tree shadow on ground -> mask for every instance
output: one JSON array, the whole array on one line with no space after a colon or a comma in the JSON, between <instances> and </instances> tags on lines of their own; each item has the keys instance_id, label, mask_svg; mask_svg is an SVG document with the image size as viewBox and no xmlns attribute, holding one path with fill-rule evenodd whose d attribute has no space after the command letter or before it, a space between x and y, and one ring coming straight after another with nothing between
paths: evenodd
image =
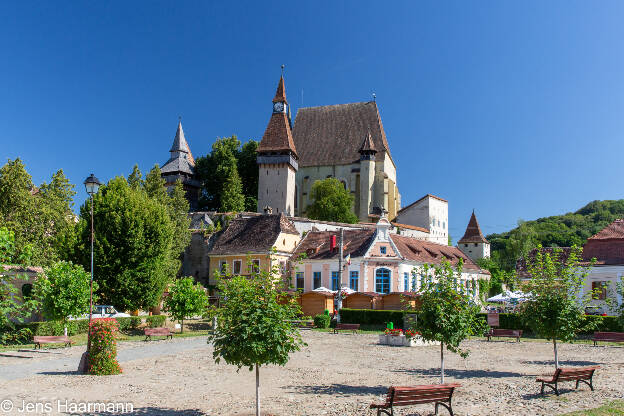
<instances>
[{"instance_id":1,"label":"tree shadow on ground","mask_svg":"<svg viewBox=\"0 0 624 416\"><path fill-rule=\"evenodd\" d=\"M545 389L545 393L543 394L540 393L540 387L539 383L536 383L536 393L527 393L522 395L521 398L525 400L532 400L541 399L545 400L550 399L555 399L559 397L564 394L571 393L577 391L573 388L567 387L562 387L560 383L558 387L560 396L558 396L551 390L547 388ZM578 392L583 388L579 387ZM586 389L589 390L589 388Z\"/></svg>"},{"instance_id":2,"label":"tree shadow on ground","mask_svg":"<svg viewBox=\"0 0 624 416\"><path fill-rule=\"evenodd\" d=\"M385 394L388 390L388 386L354 386L342 384L333 384L331 385L308 385L284 386L283 389L289 389L295 392L305 394L317 394L334 395L338 394L347 395L378 395Z\"/></svg>"},{"instance_id":3,"label":"tree shadow on ground","mask_svg":"<svg viewBox=\"0 0 624 416\"><path fill-rule=\"evenodd\" d=\"M145 415L168 416L204 416L209 414L203 412L198 409L190 409L180 410L156 407L141 407L128 412L124 412L123 414L129 416L141 416ZM89 416L109 416L121 414L117 412L104 412L90 413L84 413L84 415Z\"/></svg>"},{"instance_id":4,"label":"tree shadow on ground","mask_svg":"<svg viewBox=\"0 0 624 416\"><path fill-rule=\"evenodd\" d=\"M192 322L194 321L188 322L184 321L184 326L185 330L198 331L205 331L210 330L212 329L212 325L210 322L206 321Z\"/></svg>"},{"instance_id":5,"label":"tree shadow on ground","mask_svg":"<svg viewBox=\"0 0 624 416\"><path fill-rule=\"evenodd\" d=\"M445 369L445 376L452 377L457 379L472 378L494 378L517 377L525 377L527 374L512 372L489 370L482 370L474 369L470 370L454 369ZM393 370L393 372L404 373L417 376L432 376L439 377L441 372L439 368L432 368L428 369L403 369Z\"/></svg>"},{"instance_id":6,"label":"tree shadow on ground","mask_svg":"<svg viewBox=\"0 0 624 416\"><path fill-rule=\"evenodd\" d=\"M80 372L76 370L69 370L65 371L46 371L40 372L37 374L44 375L89 375Z\"/></svg>"},{"instance_id":7,"label":"tree shadow on ground","mask_svg":"<svg viewBox=\"0 0 624 416\"><path fill-rule=\"evenodd\" d=\"M599 365L604 363L592 361L580 360L567 360L563 361L559 361L560 366L590 366ZM552 366L553 368L553 374L554 372L554 364L555 366L554 360L526 360L521 362L521 364L547 365Z\"/></svg>"}]
</instances>

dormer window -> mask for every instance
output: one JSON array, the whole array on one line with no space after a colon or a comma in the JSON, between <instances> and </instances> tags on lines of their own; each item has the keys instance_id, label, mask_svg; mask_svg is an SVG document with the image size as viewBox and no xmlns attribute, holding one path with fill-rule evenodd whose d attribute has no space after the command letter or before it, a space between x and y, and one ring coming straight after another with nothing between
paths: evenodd
<instances>
[{"instance_id":1,"label":"dormer window","mask_svg":"<svg viewBox=\"0 0 624 416\"><path fill-rule=\"evenodd\" d=\"M380 253L382 254L386 254L387 252L387 250L385 246L381 246L380 249Z\"/></svg>"}]
</instances>

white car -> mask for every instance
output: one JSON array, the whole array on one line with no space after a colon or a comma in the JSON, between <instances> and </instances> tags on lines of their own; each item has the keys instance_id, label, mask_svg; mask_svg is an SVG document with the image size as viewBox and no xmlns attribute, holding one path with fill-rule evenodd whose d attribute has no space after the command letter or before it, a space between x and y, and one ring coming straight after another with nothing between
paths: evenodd
<instances>
[{"instance_id":1,"label":"white car","mask_svg":"<svg viewBox=\"0 0 624 416\"><path fill-rule=\"evenodd\" d=\"M130 315L126 313L122 313L117 311L113 306L109 305L95 305L92 312L92 319L103 318L115 318L130 317ZM88 314L75 318L69 318L72 319L88 319L89 315Z\"/></svg>"}]
</instances>

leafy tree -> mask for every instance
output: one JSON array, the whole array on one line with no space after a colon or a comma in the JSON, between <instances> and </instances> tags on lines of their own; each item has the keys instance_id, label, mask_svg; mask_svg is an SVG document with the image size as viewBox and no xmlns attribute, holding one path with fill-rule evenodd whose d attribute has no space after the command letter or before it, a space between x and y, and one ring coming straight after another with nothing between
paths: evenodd
<instances>
[{"instance_id":1,"label":"leafy tree","mask_svg":"<svg viewBox=\"0 0 624 416\"><path fill-rule=\"evenodd\" d=\"M196 171L202 186L200 201L201 209L216 210L224 210L224 207L235 207L227 210L241 211L247 209L255 212L257 204L258 180L258 169L256 161L256 151L258 143L252 140L248 141L241 148L241 143L236 136L217 138L210 153L196 160ZM228 201L221 201L225 197Z\"/></svg>"},{"instance_id":2,"label":"leafy tree","mask_svg":"<svg viewBox=\"0 0 624 416\"><path fill-rule=\"evenodd\" d=\"M359 220L352 210L354 197L346 190L341 182L334 178L328 178L314 183L311 190L311 197L314 201L307 209L307 214L311 219L349 223L355 223Z\"/></svg>"},{"instance_id":3,"label":"leafy tree","mask_svg":"<svg viewBox=\"0 0 624 416\"><path fill-rule=\"evenodd\" d=\"M34 298L26 299L20 299L16 285L14 283L16 279L20 277L19 274L6 273L2 264L28 263L28 259L18 257L15 246L15 234L6 227L0 227L0 332L15 328L15 322L22 322L25 316L29 314L38 307L38 302Z\"/></svg>"},{"instance_id":4,"label":"leafy tree","mask_svg":"<svg viewBox=\"0 0 624 416\"><path fill-rule=\"evenodd\" d=\"M265 270L252 273L250 278L228 274L226 278L219 280L219 290L221 294L221 307L213 312L218 324L215 330L209 337L214 347L213 357L218 364L222 358L226 363L236 365L239 369L247 366L251 372L255 366L256 380L256 415L260 416L259 370L261 366L270 364L285 365L289 359L289 354L298 350L304 344L298 329L290 322L301 313L298 304L292 299L285 303L280 298L280 291L283 283L280 279L279 267L274 266L272 270Z\"/></svg>"},{"instance_id":5,"label":"leafy tree","mask_svg":"<svg viewBox=\"0 0 624 416\"><path fill-rule=\"evenodd\" d=\"M110 303L121 310L145 309L158 305L166 285L173 276L174 264L179 261L172 250L176 229L171 219L169 208L142 190L133 190L124 177L116 177L101 187L99 192L94 196L95 260L95 279L99 285L98 293L102 301ZM90 205L88 201L81 207L76 254L78 262L86 266L90 261Z\"/></svg>"},{"instance_id":6,"label":"leafy tree","mask_svg":"<svg viewBox=\"0 0 624 416\"><path fill-rule=\"evenodd\" d=\"M137 164L135 164L132 173L129 175L127 180L129 184L132 189L139 189L143 188L144 184L144 181L142 177L142 174Z\"/></svg>"},{"instance_id":7,"label":"leafy tree","mask_svg":"<svg viewBox=\"0 0 624 416\"><path fill-rule=\"evenodd\" d=\"M184 326L184 319L199 315L204 315L209 304L207 295L204 288L199 284L194 282L193 277L178 278L169 289L169 295L165 298L164 305L164 310L170 314L173 318L181 323L181 332L183 332Z\"/></svg>"},{"instance_id":8,"label":"leafy tree","mask_svg":"<svg viewBox=\"0 0 624 416\"><path fill-rule=\"evenodd\" d=\"M460 348L461 342L483 328L483 321L478 319L480 309L460 287L457 282L462 273L463 264L461 260L454 271L448 260L438 266L425 265L423 274L427 277L421 289L421 303L417 306L418 316L416 327L424 340L440 342L441 372L441 383L444 383L444 348L459 355L464 358L468 357L469 351Z\"/></svg>"},{"instance_id":9,"label":"leafy tree","mask_svg":"<svg viewBox=\"0 0 624 416\"><path fill-rule=\"evenodd\" d=\"M182 183L178 180L172 188L166 200L166 205L168 209L175 231L172 247L172 258L178 260L172 262L172 268L171 275L176 275L180 269L182 255L190 243L191 239L191 235L190 226L191 220L188 214L189 210L189 203L186 198L186 194Z\"/></svg>"},{"instance_id":10,"label":"leafy tree","mask_svg":"<svg viewBox=\"0 0 624 416\"><path fill-rule=\"evenodd\" d=\"M258 142L254 140L250 140L243 144L241 150L237 153L238 165L238 169L243 187L243 193L245 197L245 211L255 212L257 208L258 182L259 171L257 161L257 154Z\"/></svg>"},{"instance_id":11,"label":"leafy tree","mask_svg":"<svg viewBox=\"0 0 624 416\"><path fill-rule=\"evenodd\" d=\"M520 221L517 227L507 232L498 234L491 234L487 236L491 244L492 258L499 263L502 270L513 271L517 260L539 244L545 247L570 247L574 245L583 246L587 239L598 232L616 219L624 217L624 199L621 200L614 200L594 201L575 212L557 216L546 217L531 221Z\"/></svg>"},{"instance_id":12,"label":"leafy tree","mask_svg":"<svg viewBox=\"0 0 624 416\"><path fill-rule=\"evenodd\" d=\"M584 318L584 309L591 299L592 293L582 294L585 279L589 272L589 266L582 266L582 249L574 245L568 255L559 249L548 251L539 246L534 255L527 257L527 270L530 276L527 282L523 282L523 289L530 294L529 299L521 304L520 315L529 327L539 336L553 341L555 367L559 368L557 341L571 342L580 331L591 330L593 324Z\"/></svg>"},{"instance_id":13,"label":"leafy tree","mask_svg":"<svg viewBox=\"0 0 624 416\"><path fill-rule=\"evenodd\" d=\"M515 283L515 279L513 273L502 270L497 262L490 258L480 258L477 262L480 268L490 271L491 277L489 283L488 292L491 297L497 294L502 293L504 284L511 290L513 290Z\"/></svg>"},{"instance_id":14,"label":"leafy tree","mask_svg":"<svg viewBox=\"0 0 624 416\"><path fill-rule=\"evenodd\" d=\"M158 164L155 164L154 166L146 176L143 188L149 197L158 201L162 203L167 200L167 194L165 186L166 181L162 178L161 171Z\"/></svg>"},{"instance_id":15,"label":"leafy tree","mask_svg":"<svg viewBox=\"0 0 624 416\"><path fill-rule=\"evenodd\" d=\"M54 174L50 184L42 184L39 188L35 187L20 158L13 160L9 160L0 170L0 222L10 230L14 232L15 240L15 249L18 254L30 251L32 255L31 261L40 265L49 264L65 254L66 244L70 238L74 226L72 209L73 187L68 181L61 170Z\"/></svg>"},{"instance_id":16,"label":"leafy tree","mask_svg":"<svg viewBox=\"0 0 624 416\"><path fill-rule=\"evenodd\" d=\"M33 289L35 296L41 303L44 313L48 319L55 320L62 320L65 325L70 316L78 316L89 312L90 288L90 273L86 272L82 266L64 261L59 261L53 265L44 269L44 274L40 276L35 282ZM93 290L97 291L97 283L93 282Z\"/></svg>"}]
</instances>

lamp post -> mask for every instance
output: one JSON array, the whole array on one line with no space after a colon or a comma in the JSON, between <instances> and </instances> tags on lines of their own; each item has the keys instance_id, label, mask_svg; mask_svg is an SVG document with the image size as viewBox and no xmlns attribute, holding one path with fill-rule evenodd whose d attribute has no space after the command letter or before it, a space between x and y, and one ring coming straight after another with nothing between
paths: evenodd
<instances>
[{"instance_id":1,"label":"lamp post","mask_svg":"<svg viewBox=\"0 0 624 416\"><path fill-rule=\"evenodd\" d=\"M89 324L86 356L83 355L80 365L81 372L87 372L88 355L90 351L91 343L91 337L90 337L92 317L93 303L93 288L94 266L94 215L93 210L94 196L97 192L101 183L92 173L84 182L85 188L90 198L91 202L90 210L91 218L91 268L90 291L89 318Z\"/></svg>"}]
</instances>

